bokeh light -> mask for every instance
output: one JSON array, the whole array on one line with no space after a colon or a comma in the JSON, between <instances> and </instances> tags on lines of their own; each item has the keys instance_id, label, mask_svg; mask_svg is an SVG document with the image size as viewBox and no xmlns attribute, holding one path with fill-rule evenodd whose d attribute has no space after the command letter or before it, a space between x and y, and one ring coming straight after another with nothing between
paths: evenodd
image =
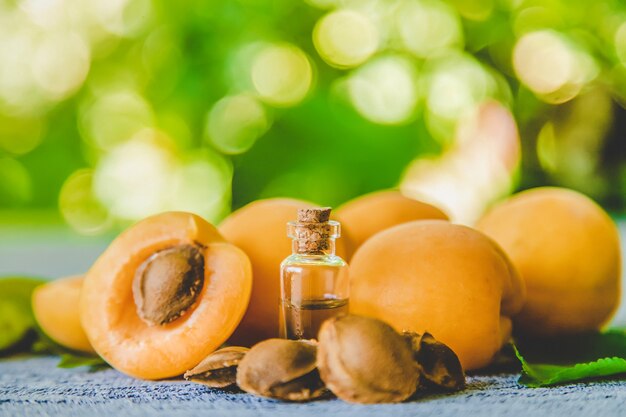
<instances>
[{"instance_id":1,"label":"bokeh light","mask_svg":"<svg viewBox=\"0 0 626 417\"><path fill-rule=\"evenodd\" d=\"M459 120L475 110L476 106L487 99L497 96L498 90L496 80L484 66L470 55L455 53L428 61L425 69L426 73L422 81L422 90L425 94L426 104L426 122L431 134L443 143L451 142Z\"/></svg>"},{"instance_id":2,"label":"bokeh light","mask_svg":"<svg viewBox=\"0 0 626 417\"><path fill-rule=\"evenodd\" d=\"M287 44L269 45L256 54L252 65L251 76L254 87L261 98L271 104L278 106L290 106L295 105L302 101L312 87L313 77L312 64L304 52L298 47Z\"/></svg>"},{"instance_id":3,"label":"bokeh light","mask_svg":"<svg viewBox=\"0 0 626 417\"><path fill-rule=\"evenodd\" d=\"M95 196L93 188L93 171L89 169L79 169L67 178L61 189L59 196L59 208L61 213L65 220L72 228L80 233L89 235L102 233L110 228L112 224L112 218L107 210Z\"/></svg>"},{"instance_id":4,"label":"bokeh light","mask_svg":"<svg viewBox=\"0 0 626 417\"><path fill-rule=\"evenodd\" d=\"M527 5L522 5L515 13L512 27L513 31L517 37L520 37L527 33L548 28L557 28L563 26L563 14L547 5L535 4L529 4Z\"/></svg>"},{"instance_id":5,"label":"bokeh light","mask_svg":"<svg viewBox=\"0 0 626 417\"><path fill-rule=\"evenodd\" d=\"M134 91L121 91L111 91L90 101L83 105L80 115L80 125L81 133L85 139L103 149L109 149L130 138L140 130L154 126L154 116L149 104L146 100Z\"/></svg>"},{"instance_id":6,"label":"bokeh light","mask_svg":"<svg viewBox=\"0 0 626 417\"><path fill-rule=\"evenodd\" d=\"M404 47L418 57L425 57L435 54L445 53L446 49L462 46L463 40L462 30L459 18L454 9L444 2L436 0L405 0L397 11L397 27Z\"/></svg>"},{"instance_id":7,"label":"bokeh light","mask_svg":"<svg viewBox=\"0 0 626 417\"><path fill-rule=\"evenodd\" d=\"M413 116L417 103L416 69L409 60L400 56L390 56L378 57L354 71L347 80L348 93L351 100L358 112L364 117L374 122L382 124L396 124L405 122Z\"/></svg>"},{"instance_id":8,"label":"bokeh light","mask_svg":"<svg viewBox=\"0 0 626 417\"><path fill-rule=\"evenodd\" d=\"M213 222L221 220L230 210L231 194L232 167L226 159L218 154L206 150L187 158L179 164L174 173L172 187L170 195L170 210L180 210L196 213Z\"/></svg>"},{"instance_id":9,"label":"bokeh light","mask_svg":"<svg viewBox=\"0 0 626 417\"><path fill-rule=\"evenodd\" d=\"M515 45L513 53L513 61L515 70L521 81L544 100L551 103L563 103L575 97L586 83L592 80L597 74L597 67L591 56L557 32L550 30L542 30L525 34Z\"/></svg>"},{"instance_id":10,"label":"bokeh light","mask_svg":"<svg viewBox=\"0 0 626 417\"><path fill-rule=\"evenodd\" d=\"M32 71L36 82L46 94L55 99L64 98L81 86L88 72L90 63L90 54L87 44L77 33L61 33L47 34L36 47L32 61Z\"/></svg>"},{"instance_id":11,"label":"bokeh light","mask_svg":"<svg viewBox=\"0 0 626 417\"><path fill-rule=\"evenodd\" d=\"M29 153L41 143L45 130L44 122L41 117L32 117L20 118L3 116L0 113L0 149L14 155L21 155Z\"/></svg>"},{"instance_id":12,"label":"bokeh light","mask_svg":"<svg viewBox=\"0 0 626 417\"><path fill-rule=\"evenodd\" d=\"M615 33L615 38L614 40L615 44L615 48L616 54L618 58L622 63L626 63L626 21L621 24Z\"/></svg>"},{"instance_id":13,"label":"bokeh light","mask_svg":"<svg viewBox=\"0 0 626 417\"><path fill-rule=\"evenodd\" d=\"M465 111L473 109L475 105L495 92L496 85L493 79L480 63L470 56L457 54L431 62L430 71L426 79L426 97L429 110L444 118L457 120Z\"/></svg>"},{"instance_id":14,"label":"bokeh light","mask_svg":"<svg viewBox=\"0 0 626 417\"><path fill-rule=\"evenodd\" d=\"M305 0L306 2L307 3L315 7L317 7L323 9L328 9L336 7L340 5L346 1L344 0Z\"/></svg>"},{"instance_id":15,"label":"bokeh light","mask_svg":"<svg viewBox=\"0 0 626 417\"><path fill-rule=\"evenodd\" d=\"M558 146L555 134L554 124L551 122L546 122L539 132L537 140L537 149L536 149L538 160L542 167L544 169L548 172L553 172L557 169L558 163Z\"/></svg>"},{"instance_id":16,"label":"bokeh light","mask_svg":"<svg viewBox=\"0 0 626 417\"><path fill-rule=\"evenodd\" d=\"M570 187L598 195L605 195L611 186L600 174L603 169L600 162L600 152L604 138L613 122L613 117L611 96L605 89L597 88L581 94L567 104L560 118L548 121L542 126L538 134L536 145L537 157L541 167L549 176L552 180Z\"/></svg>"},{"instance_id":17,"label":"bokeh light","mask_svg":"<svg viewBox=\"0 0 626 417\"><path fill-rule=\"evenodd\" d=\"M94 189L96 197L104 204L115 217L127 220L139 219L168 209L171 199L171 183L176 167L176 162L174 153L166 139L161 137L157 131L145 130L140 132L133 138L113 148L99 163L94 174Z\"/></svg>"},{"instance_id":18,"label":"bokeh light","mask_svg":"<svg viewBox=\"0 0 626 417\"><path fill-rule=\"evenodd\" d=\"M162 0L25 0L0 2L0 208L22 213L59 210L68 224L81 233L101 233L160 210L189 209L214 220L256 198L281 195L317 199L322 204L339 204L359 194L401 184L405 194L449 207L454 217L469 223L487 202L515 186L520 146L507 121L514 114L525 155L521 184L524 188L548 182L577 189L618 211L626 207L623 142L626 101L626 3L604 0L591 3L476 0L330 0L280 1L230 0L175 4ZM496 100L502 111L484 111L484 103ZM377 171L365 168L373 160L381 165ZM495 133L484 126L500 126L504 133ZM476 134L498 139L475 139Z\"/></svg>"},{"instance_id":19,"label":"bokeh light","mask_svg":"<svg viewBox=\"0 0 626 417\"><path fill-rule=\"evenodd\" d=\"M10 14L3 18L0 13L0 70L0 107L6 112L13 115L36 114L45 106L46 101L35 82L31 69L31 61L37 47L37 33L28 26L21 23L19 17L15 16L16 20L10 20L15 14Z\"/></svg>"},{"instance_id":20,"label":"bokeh light","mask_svg":"<svg viewBox=\"0 0 626 417\"><path fill-rule=\"evenodd\" d=\"M316 48L321 57L330 65L342 68L357 66L365 61L376 52L379 42L379 36L376 26L367 16L354 10L345 9L331 12L318 21L313 32L313 40Z\"/></svg>"},{"instance_id":21,"label":"bokeh light","mask_svg":"<svg viewBox=\"0 0 626 417\"><path fill-rule=\"evenodd\" d=\"M469 20L482 21L488 19L494 11L496 0L448 0L455 7L460 15Z\"/></svg>"},{"instance_id":22,"label":"bokeh light","mask_svg":"<svg viewBox=\"0 0 626 417\"><path fill-rule=\"evenodd\" d=\"M23 164L16 159L5 156L0 156L0 202L3 206L14 207L18 207L28 202L32 197L32 182L30 174Z\"/></svg>"},{"instance_id":23,"label":"bokeh light","mask_svg":"<svg viewBox=\"0 0 626 417\"><path fill-rule=\"evenodd\" d=\"M266 132L270 124L265 110L262 104L252 97L245 95L239 95L225 97L216 103L209 112L206 129L207 138L214 147L225 154L236 154L245 152L254 144L256 140Z\"/></svg>"},{"instance_id":24,"label":"bokeh light","mask_svg":"<svg viewBox=\"0 0 626 417\"><path fill-rule=\"evenodd\" d=\"M174 141L161 132L148 129L139 132L131 139L113 148L99 163L93 175L93 192L98 201L105 207L110 215L120 220L135 220L163 211L175 210L192 211L214 222L220 219L228 212L231 196L232 166L224 157L207 149L189 154L180 154L174 145Z\"/></svg>"},{"instance_id":25,"label":"bokeh light","mask_svg":"<svg viewBox=\"0 0 626 417\"><path fill-rule=\"evenodd\" d=\"M120 36L134 36L144 28L151 18L152 6L151 0L92 0L91 3L93 16L97 19L98 23L106 30L111 33Z\"/></svg>"}]
</instances>

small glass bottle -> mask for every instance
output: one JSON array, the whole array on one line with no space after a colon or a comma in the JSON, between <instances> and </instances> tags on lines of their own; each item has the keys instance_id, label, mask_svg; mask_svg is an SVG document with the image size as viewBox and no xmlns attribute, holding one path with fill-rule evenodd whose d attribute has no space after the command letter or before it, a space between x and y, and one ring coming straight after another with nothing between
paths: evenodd
<instances>
[{"instance_id":1,"label":"small glass bottle","mask_svg":"<svg viewBox=\"0 0 626 417\"><path fill-rule=\"evenodd\" d=\"M340 236L340 226L338 222L329 220L331 208L299 209L297 221L289 222L287 228L289 237L293 239L292 254L282 262L280 272L281 297L280 304L280 337L291 339L315 339L323 320L348 312L349 287L348 264L340 257L335 254L335 239Z\"/></svg>"}]
</instances>

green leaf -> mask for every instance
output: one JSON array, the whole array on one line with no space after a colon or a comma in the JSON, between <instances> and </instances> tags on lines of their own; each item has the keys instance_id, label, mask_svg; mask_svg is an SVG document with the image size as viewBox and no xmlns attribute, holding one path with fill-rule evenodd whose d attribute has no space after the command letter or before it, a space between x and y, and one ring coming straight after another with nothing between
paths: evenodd
<instances>
[{"instance_id":1,"label":"green leaf","mask_svg":"<svg viewBox=\"0 0 626 417\"><path fill-rule=\"evenodd\" d=\"M8 349L20 342L32 328L33 322L31 318L24 314L18 303L4 300L0 303L0 351Z\"/></svg>"},{"instance_id":2,"label":"green leaf","mask_svg":"<svg viewBox=\"0 0 626 417\"><path fill-rule=\"evenodd\" d=\"M23 277L8 277L4 278L0 278L0 352L10 349L24 339L29 332L35 327L35 321L31 306L31 296L34 289L45 281L39 279Z\"/></svg>"},{"instance_id":3,"label":"green leaf","mask_svg":"<svg viewBox=\"0 0 626 417\"><path fill-rule=\"evenodd\" d=\"M61 355L61 359L57 366L60 368L73 368L78 367L87 366L94 370L106 367L108 367L108 365L104 360L99 357L89 356L82 356L70 353L65 353Z\"/></svg>"},{"instance_id":4,"label":"green leaf","mask_svg":"<svg viewBox=\"0 0 626 417\"><path fill-rule=\"evenodd\" d=\"M608 377L623 377L626 373L626 332L614 330L603 333L594 333L569 337L538 340L527 340L514 347L516 355L522 365L522 374L518 382L529 387L542 387L578 381L591 378Z\"/></svg>"},{"instance_id":5,"label":"green leaf","mask_svg":"<svg viewBox=\"0 0 626 417\"><path fill-rule=\"evenodd\" d=\"M19 277L0 278L0 354L24 352L39 354L50 354L59 355L61 359L58 366L62 368L71 368L83 366L88 366L92 371L109 366L100 357L90 356L69 350L50 339L37 325L32 311L31 298L33 290L46 281L39 279ZM24 340L27 335L34 336ZM21 340L26 343L20 344Z\"/></svg>"}]
</instances>

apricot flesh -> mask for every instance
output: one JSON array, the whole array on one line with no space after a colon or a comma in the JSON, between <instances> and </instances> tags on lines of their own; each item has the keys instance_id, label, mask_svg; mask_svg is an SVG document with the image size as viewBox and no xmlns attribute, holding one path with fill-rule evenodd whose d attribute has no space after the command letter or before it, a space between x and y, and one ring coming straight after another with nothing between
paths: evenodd
<instances>
[{"instance_id":1,"label":"apricot flesh","mask_svg":"<svg viewBox=\"0 0 626 417\"><path fill-rule=\"evenodd\" d=\"M44 333L57 343L70 349L93 353L93 349L80 322L79 311L79 302L81 290L84 281L83 276L72 276L59 279L40 285L33 291L32 298L33 313L37 322Z\"/></svg>"},{"instance_id":2,"label":"apricot flesh","mask_svg":"<svg viewBox=\"0 0 626 417\"><path fill-rule=\"evenodd\" d=\"M364 195L345 203L337 209L336 218L341 224L342 230L349 254L353 254L368 238L383 230L396 225L416 220L433 219L448 220L447 215L435 206L403 196L399 191L391 190L385 190Z\"/></svg>"},{"instance_id":3,"label":"apricot flesh","mask_svg":"<svg viewBox=\"0 0 626 417\"><path fill-rule=\"evenodd\" d=\"M315 204L299 200L283 198L273 198L253 202L235 211L219 225L219 231L228 241L241 248L249 257L252 264L254 280L249 307L241 323L229 341L231 344L249 347L263 340L278 336L279 321L278 308L280 296L280 264L292 251L292 241L287 235L287 222L297 219L297 210L315 206ZM337 253L341 256L345 253L341 238L337 242Z\"/></svg>"},{"instance_id":4,"label":"apricot flesh","mask_svg":"<svg viewBox=\"0 0 626 417\"><path fill-rule=\"evenodd\" d=\"M179 212L169 212L150 217L132 226L115 239L87 273L80 301L81 320L90 341L97 353L118 370L134 377L149 379L159 379L179 375L192 368L227 340L239 323L247 307L252 285L252 275L249 259L241 250L225 241L214 226L194 214ZM133 292L133 282L138 268L157 252L183 245L193 245L200 249L204 258L203 285L194 304L172 321L162 324L152 324L139 316Z\"/></svg>"},{"instance_id":5,"label":"apricot flesh","mask_svg":"<svg viewBox=\"0 0 626 417\"><path fill-rule=\"evenodd\" d=\"M616 225L603 209L586 196L571 190L549 187L542 187L519 193L493 207L478 222L477 227L500 244L508 254L525 281L528 292L527 301L519 315L515 317L515 329L528 334L540 336L583 332L599 329L609 320L619 304L621 267L619 235Z\"/></svg>"},{"instance_id":6,"label":"apricot flesh","mask_svg":"<svg viewBox=\"0 0 626 417\"><path fill-rule=\"evenodd\" d=\"M522 306L524 295L524 284L505 254L491 239L471 228L438 220L421 220L402 224L385 230L373 236L358 249L351 261L351 292L350 309L351 313L373 317L387 322L399 331L428 332L448 346L457 354L464 369L471 370L487 366L510 336L510 316L518 312Z\"/></svg>"}]
</instances>

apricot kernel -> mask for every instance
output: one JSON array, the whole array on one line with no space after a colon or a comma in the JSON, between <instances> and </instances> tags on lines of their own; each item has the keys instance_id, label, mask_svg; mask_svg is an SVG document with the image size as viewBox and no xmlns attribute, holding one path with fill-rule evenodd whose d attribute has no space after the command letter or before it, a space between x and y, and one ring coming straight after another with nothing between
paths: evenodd
<instances>
[{"instance_id":1,"label":"apricot kernel","mask_svg":"<svg viewBox=\"0 0 626 417\"><path fill-rule=\"evenodd\" d=\"M249 393L271 398L293 401L304 401L314 399L324 394L325 388L316 368L316 345L310 341L298 341L272 338L254 345L241 361L237 370L237 383L241 389Z\"/></svg>"},{"instance_id":2,"label":"apricot kernel","mask_svg":"<svg viewBox=\"0 0 626 417\"><path fill-rule=\"evenodd\" d=\"M345 401L357 403L401 402L411 396L417 389L419 382L419 369L413 358L411 350L400 334L387 324L379 320L353 315L346 315L329 319L324 322L320 330L317 364L322 379L335 395Z\"/></svg>"},{"instance_id":3,"label":"apricot kernel","mask_svg":"<svg viewBox=\"0 0 626 417\"><path fill-rule=\"evenodd\" d=\"M213 388L224 388L232 386L236 384L236 376L238 364L250 349L243 347L232 346L219 349L208 356L193 368L184 373L184 378L189 381L206 385Z\"/></svg>"},{"instance_id":4,"label":"apricot kernel","mask_svg":"<svg viewBox=\"0 0 626 417\"><path fill-rule=\"evenodd\" d=\"M175 246L156 252L140 265L136 272L133 282L133 296L136 304L138 316L149 325L165 325L181 317L194 305L204 284L204 258L201 252L195 245L185 244Z\"/></svg>"},{"instance_id":5,"label":"apricot kernel","mask_svg":"<svg viewBox=\"0 0 626 417\"><path fill-rule=\"evenodd\" d=\"M465 375L459 359L452 349L437 340L428 331L422 334L404 331L403 336L413 351L413 356L420 369L421 377L425 384L444 389L455 391L464 388L465 384Z\"/></svg>"}]
</instances>

